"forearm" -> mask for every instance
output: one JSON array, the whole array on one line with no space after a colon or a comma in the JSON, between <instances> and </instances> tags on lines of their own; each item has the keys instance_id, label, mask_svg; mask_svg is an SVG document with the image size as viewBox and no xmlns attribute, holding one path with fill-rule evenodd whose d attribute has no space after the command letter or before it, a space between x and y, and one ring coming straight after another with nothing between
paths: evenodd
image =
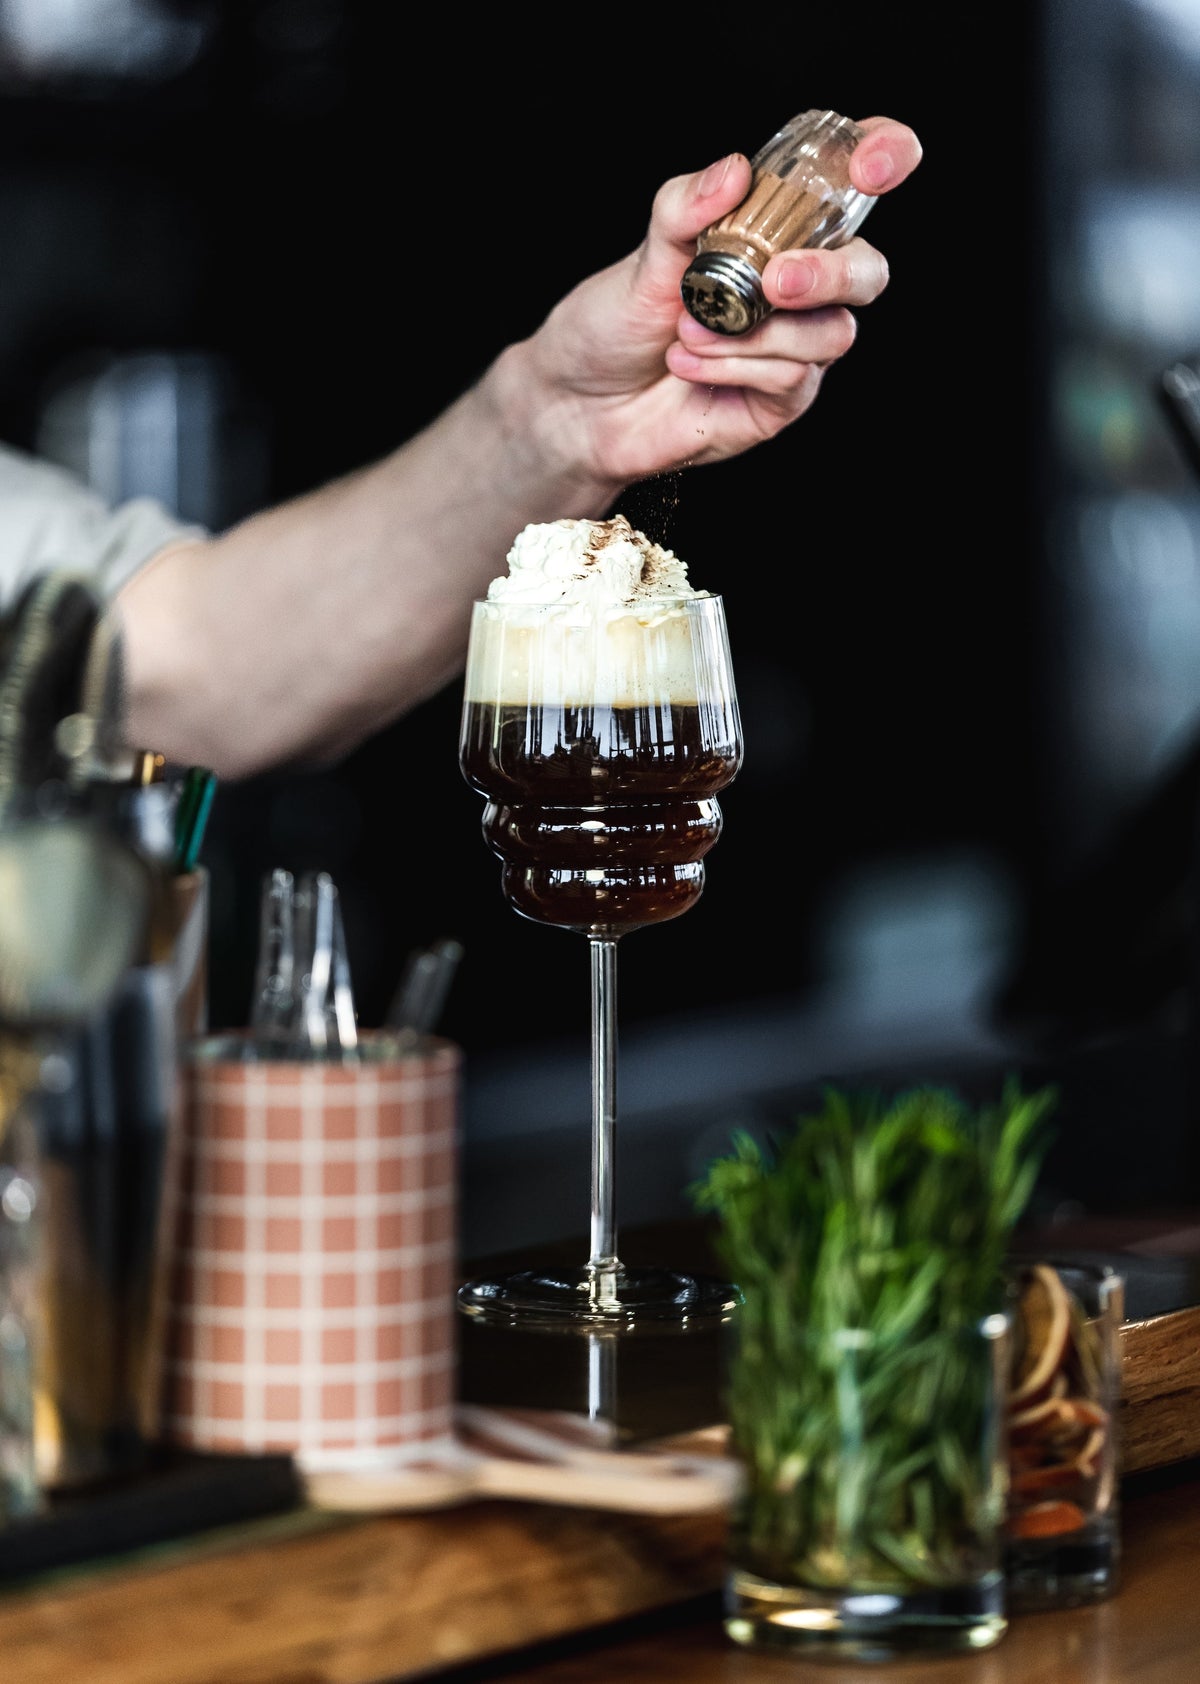
<instances>
[{"instance_id":1,"label":"forearm","mask_svg":"<svg viewBox=\"0 0 1200 1684\"><path fill-rule=\"evenodd\" d=\"M573 431L555 420L534 388L528 345L506 350L484 377L426 429L389 457L312 493L260 513L219 537L169 549L125 587L118 599L126 667L126 734L131 745L156 748L176 762L206 764L228 779L245 776L282 762L339 755L453 679L462 666L471 602L504 567L506 552L517 532L530 521L603 513L622 488L586 474L560 444Z\"/></svg>"}]
</instances>

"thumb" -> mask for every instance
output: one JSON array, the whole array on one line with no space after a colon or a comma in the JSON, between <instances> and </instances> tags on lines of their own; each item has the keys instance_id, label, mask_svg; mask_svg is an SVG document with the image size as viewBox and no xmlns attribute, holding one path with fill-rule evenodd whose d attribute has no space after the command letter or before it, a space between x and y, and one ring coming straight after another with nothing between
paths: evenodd
<instances>
[{"instance_id":1,"label":"thumb","mask_svg":"<svg viewBox=\"0 0 1200 1684\"><path fill-rule=\"evenodd\" d=\"M643 279L676 291L682 271L695 253L695 240L703 229L735 207L748 192L752 171L747 156L735 151L700 172L671 178L660 187L654 199L648 230L640 254Z\"/></svg>"}]
</instances>

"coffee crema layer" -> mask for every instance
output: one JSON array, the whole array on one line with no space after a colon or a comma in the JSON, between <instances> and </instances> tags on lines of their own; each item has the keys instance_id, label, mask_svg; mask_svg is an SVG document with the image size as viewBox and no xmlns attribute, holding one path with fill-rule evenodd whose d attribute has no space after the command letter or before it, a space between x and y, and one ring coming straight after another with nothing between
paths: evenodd
<instances>
[{"instance_id":1,"label":"coffee crema layer","mask_svg":"<svg viewBox=\"0 0 1200 1684\"><path fill-rule=\"evenodd\" d=\"M695 628L687 613L669 603L597 612L576 607L505 603L478 607L464 683L466 701L521 705L533 700L550 707L606 706L631 708L649 705L699 705L705 698L703 663L698 667Z\"/></svg>"}]
</instances>

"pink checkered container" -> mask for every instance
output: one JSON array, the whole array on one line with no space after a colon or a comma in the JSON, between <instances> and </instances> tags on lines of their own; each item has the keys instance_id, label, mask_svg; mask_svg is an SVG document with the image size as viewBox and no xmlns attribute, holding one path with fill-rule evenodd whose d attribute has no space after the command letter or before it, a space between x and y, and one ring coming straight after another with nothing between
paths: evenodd
<instances>
[{"instance_id":1,"label":"pink checkered container","mask_svg":"<svg viewBox=\"0 0 1200 1684\"><path fill-rule=\"evenodd\" d=\"M248 1057L249 1039L230 1035L197 1039L187 1053L186 1159L176 1248L168 1350L165 1437L175 1444L206 1452L291 1452L305 1471L383 1467L453 1439L456 1371L457 1184L461 1053L455 1043L428 1035L401 1052L395 1039L366 1033L356 1062L314 1062Z\"/></svg>"}]
</instances>

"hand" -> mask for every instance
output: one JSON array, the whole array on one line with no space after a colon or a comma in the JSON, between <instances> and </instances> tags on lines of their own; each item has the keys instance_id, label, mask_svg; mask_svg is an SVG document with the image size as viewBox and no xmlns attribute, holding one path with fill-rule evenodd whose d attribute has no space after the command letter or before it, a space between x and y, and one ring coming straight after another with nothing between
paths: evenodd
<instances>
[{"instance_id":1,"label":"hand","mask_svg":"<svg viewBox=\"0 0 1200 1684\"><path fill-rule=\"evenodd\" d=\"M752 166L737 152L695 174L672 178L657 191L645 240L630 256L582 282L560 302L524 349L533 355L535 378L559 389L547 412L554 415L555 448L570 450L590 474L622 486L657 473L731 457L778 433L812 406L826 367L846 353L856 337L854 309L870 304L887 286L888 267L881 253L859 236L837 249L776 254L765 267L764 288L776 310L749 334L735 338L717 334L694 320L681 305L680 282L701 230L740 202L749 187ZM851 178L858 189L878 196L902 184L922 159L916 133L899 122L879 116L862 122L867 134L851 158Z\"/></svg>"}]
</instances>

